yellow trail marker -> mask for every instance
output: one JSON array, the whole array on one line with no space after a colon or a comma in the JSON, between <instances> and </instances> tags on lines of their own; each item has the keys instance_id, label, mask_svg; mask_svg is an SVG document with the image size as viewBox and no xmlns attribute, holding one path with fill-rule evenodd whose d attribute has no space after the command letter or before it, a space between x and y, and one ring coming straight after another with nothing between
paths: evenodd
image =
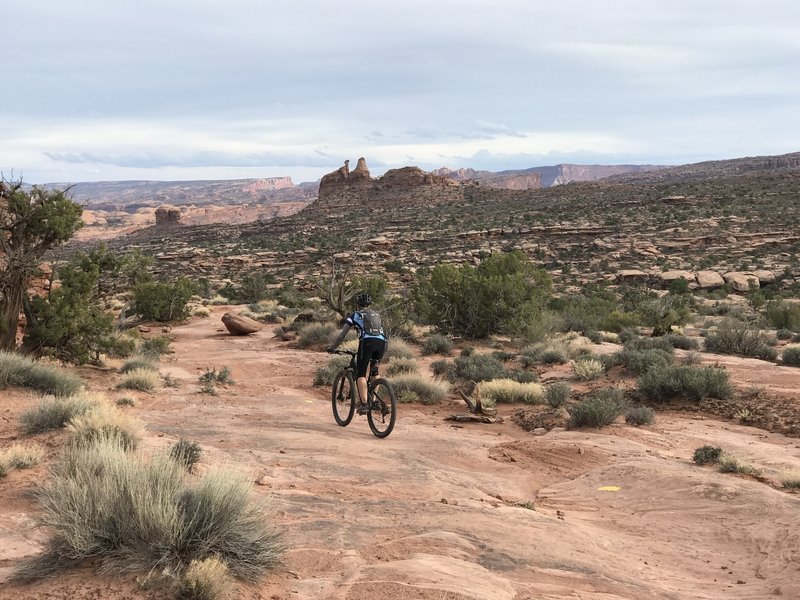
<instances>
[{"instance_id":1,"label":"yellow trail marker","mask_svg":"<svg viewBox=\"0 0 800 600\"><path fill-rule=\"evenodd\" d=\"M616 492L622 489L618 486L610 485L608 486L602 486L597 489L600 491Z\"/></svg>"}]
</instances>

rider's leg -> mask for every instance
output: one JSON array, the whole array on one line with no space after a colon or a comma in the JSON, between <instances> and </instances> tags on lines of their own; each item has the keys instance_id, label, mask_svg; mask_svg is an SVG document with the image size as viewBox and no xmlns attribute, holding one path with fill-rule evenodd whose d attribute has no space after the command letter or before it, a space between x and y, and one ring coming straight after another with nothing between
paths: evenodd
<instances>
[{"instance_id":1,"label":"rider's leg","mask_svg":"<svg viewBox=\"0 0 800 600\"><path fill-rule=\"evenodd\" d=\"M367 394L367 381L366 377L358 377L356 383L357 383L357 387L359 399L359 402L364 403L366 402Z\"/></svg>"}]
</instances>

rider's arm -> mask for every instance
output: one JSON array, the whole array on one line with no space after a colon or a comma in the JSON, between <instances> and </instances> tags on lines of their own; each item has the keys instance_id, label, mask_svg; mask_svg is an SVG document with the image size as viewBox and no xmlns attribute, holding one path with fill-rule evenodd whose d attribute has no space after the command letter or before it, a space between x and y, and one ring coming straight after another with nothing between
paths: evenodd
<instances>
[{"instance_id":1,"label":"rider's arm","mask_svg":"<svg viewBox=\"0 0 800 600\"><path fill-rule=\"evenodd\" d=\"M334 351L344 339L349 331L351 327L350 319L348 318L345 322L342 329L339 334L335 341L328 347L328 351Z\"/></svg>"}]
</instances>

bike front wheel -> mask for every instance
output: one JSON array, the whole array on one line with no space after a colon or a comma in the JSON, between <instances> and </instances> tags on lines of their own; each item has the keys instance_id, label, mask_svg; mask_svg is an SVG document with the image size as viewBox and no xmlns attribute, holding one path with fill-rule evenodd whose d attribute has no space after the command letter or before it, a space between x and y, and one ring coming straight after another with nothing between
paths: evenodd
<instances>
[{"instance_id":1,"label":"bike front wheel","mask_svg":"<svg viewBox=\"0 0 800 600\"><path fill-rule=\"evenodd\" d=\"M337 376L334 382L332 390L332 408L335 421L338 425L343 427L348 425L351 421L353 417L355 409L355 401L356 389L352 374L348 371L342 371Z\"/></svg>"},{"instance_id":2,"label":"bike front wheel","mask_svg":"<svg viewBox=\"0 0 800 600\"><path fill-rule=\"evenodd\" d=\"M397 402L395 393L391 385L386 379L380 378L371 383L370 388L370 397L367 415L368 423L374 435L380 438L387 437L392 431L396 421Z\"/></svg>"}]
</instances>

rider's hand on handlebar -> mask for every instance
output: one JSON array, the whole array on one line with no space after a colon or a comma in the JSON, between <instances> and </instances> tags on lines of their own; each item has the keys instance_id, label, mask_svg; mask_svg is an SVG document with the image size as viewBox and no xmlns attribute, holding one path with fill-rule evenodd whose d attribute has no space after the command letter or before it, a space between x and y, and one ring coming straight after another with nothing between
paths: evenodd
<instances>
[{"instance_id":1,"label":"rider's hand on handlebar","mask_svg":"<svg viewBox=\"0 0 800 600\"><path fill-rule=\"evenodd\" d=\"M327 353L332 354L336 352L336 348L332 347L328 347L326 350Z\"/></svg>"}]
</instances>

